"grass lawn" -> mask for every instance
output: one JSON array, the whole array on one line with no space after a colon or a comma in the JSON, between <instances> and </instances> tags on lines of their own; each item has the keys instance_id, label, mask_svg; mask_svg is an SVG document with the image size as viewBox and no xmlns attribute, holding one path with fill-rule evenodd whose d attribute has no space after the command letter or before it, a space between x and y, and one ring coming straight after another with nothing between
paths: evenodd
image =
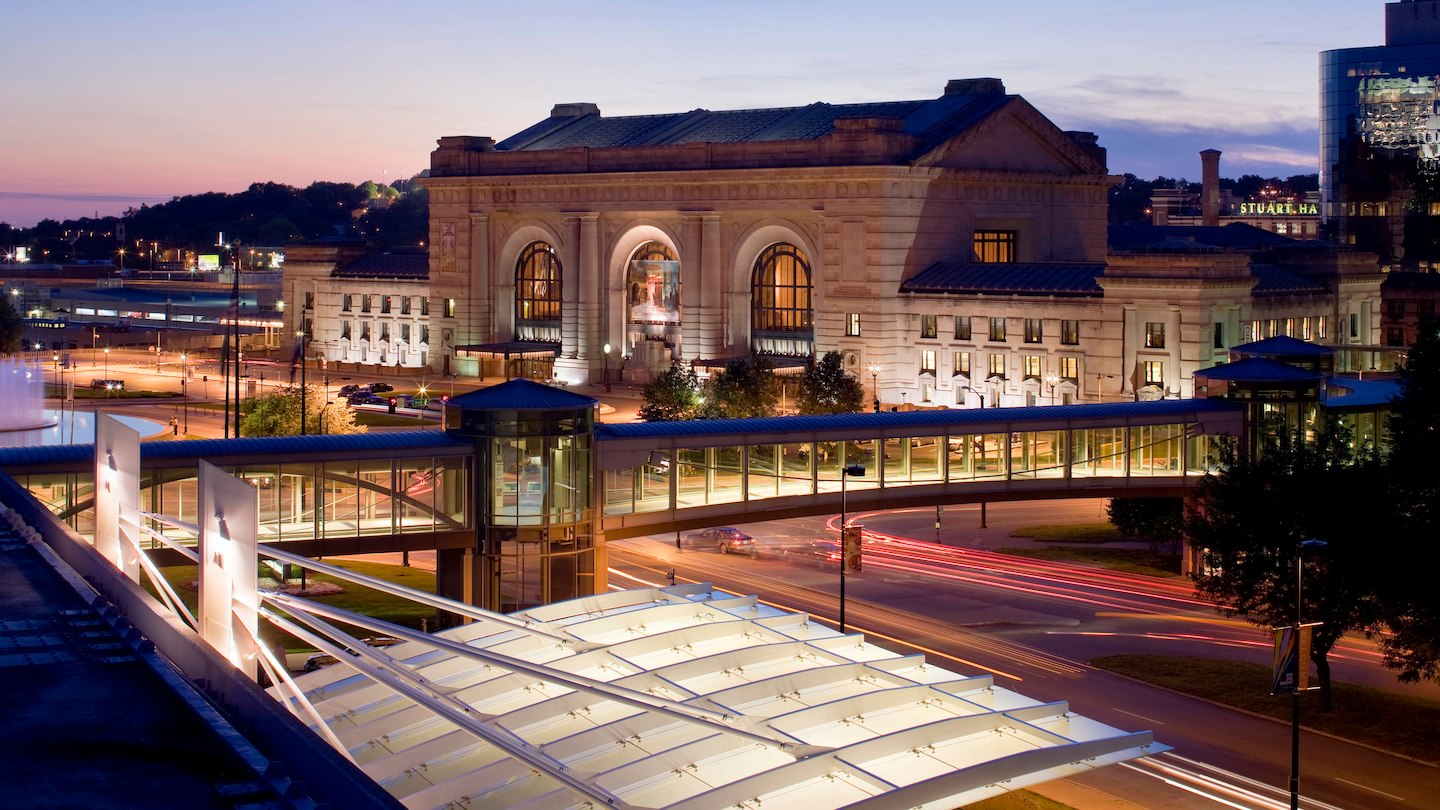
<instances>
[{"instance_id":1,"label":"grass lawn","mask_svg":"<svg viewBox=\"0 0 1440 810\"><path fill-rule=\"evenodd\" d=\"M1073 810L1070 806L1052 800L1046 797L1025 790L1021 790L986 799L980 802L965 806L964 810Z\"/></svg>"},{"instance_id":2,"label":"grass lawn","mask_svg":"<svg viewBox=\"0 0 1440 810\"><path fill-rule=\"evenodd\" d=\"M1433 763L1440 763L1440 750L1434 743L1434 729L1440 726L1440 701L1395 694L1382 689L1336 682L1334 686L1334 710L1322 713L1318 695L1302 695L1302 726ZM1241 662L1179 657L1126 655L1101 657L1089 662L1098 668L1288 722L1291 716L1291 700L1286 696L1270 696L1271 670L1266 666Z\"/></svg>"},{"instance_id":3,"label":"grass lawn","mask_svg":"<svg viewBox=\"0 0 1440 810\"><path fill-rule=\"evenodd\" d=\"M1051 561L1072 562L1097 565L1110 570L1141 575L1161 577L1180 577L1180 559L1177 555L1157 554L1145 549L1129 549L1077 546L1039 546L1035 547L1009 547L995 549L999 553Z\"/></svg>"},{"instance_id":4,"label":"grass lawn","mask_svg":"<svg viewBox=\"0 0 1440 810\"><path fill-rule=\"evenodd\" d=\"M325 582L337 584L346 590L342 593L326 596L312 597L315 601L416 629L420 628L422 618L434 627L435 609L322 574L309 573L307 582ZM332 560L331 564L356 572L431 593L435 593L435 574L431 572L415 568L345 560ZM192 612L196 610L198 592L183 587L183 583L195 581L198 575L196 565L161 568L161 574L172 584ZM297 651L312 649L262 619L260 626L261 637L269 644L281 639L288 650ZM349 631L360 637L375 635L370 631L351 627ZM145 587L156 593L146 576Z\"/></svg>"},{"instance_id":5,"label":"grass lawn","mask_svg":"<svg viewBox=\"0 0 1440 810\"><path fill-rule=\"evenodd\" d=\"M1126 540L1113 525L1107 522L1103 523L1063 525L1045 525L1022 527L1011 532L1011 536L1029 538L1042 541L1065 543L1105 543Z\"/></svg>"}]
</instances>

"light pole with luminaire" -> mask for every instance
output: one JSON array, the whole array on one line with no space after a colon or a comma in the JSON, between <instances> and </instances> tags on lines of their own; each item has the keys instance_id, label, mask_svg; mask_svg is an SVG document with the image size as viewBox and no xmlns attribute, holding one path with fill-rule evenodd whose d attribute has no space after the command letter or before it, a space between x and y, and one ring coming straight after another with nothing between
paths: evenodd
<instances>
[{"instance_id":1,"label":"light pole with luminaire","mask_svg":"<svg viewBox=\"0 0 1440 810\"><path fill-rule=\"evenodd\" d=\"M1309 667L1309 661L1299 657L1299 637L1302 630L1303 616L1302 597L1304 557L1308 554L1320 554L1328 544L1324 540L1314 539L1306 539L1297 544L1295 557L1296 593L1296 619L1295 626L1297 657L1295 681L1291 688L1292 704L1290 798L1289 810L1299 810L1300 737L1300 669Z\"/></svg>"},{"instance_id":2,"label":"light pole with luminaire","mask_svg":"<svg viewBox=\"0 0 1440 810\"><path fill-rule=\"evenodd\" d=\"M300 362L301 383L300 400L300 435L307 435L306 424L307 412L306 355L306 332L302 329L295 332L299 345L298 355Z\"/></svg>"},{"instance_id":3,"label":"light pole with luminaire","mask_svg":"<svg viewBox=\"0 0 1440 810\"><path fill-rule=\"evenodd\" d=\"M1052 372L1046 375L1045 380L1050 388L1050 397L1052 406L1056 404L1056 390L1059 380L1058 375Z\"/></svg>"},{"instance_id":4,"label":"light pole with luminaire","mask_svg":"<svg viewBox=\"0 0 1440 810\"><path fill-rule=\"evenodd\" d=\"M841 472L842 496L842 506L840 518L840 569L839 592L839 631L843 635L846 630L845 608L846 604L846 571L849 561L846 539L847 535L847 477L861 477L865 475L865 467L857 464L844 466Z\"/></svg>"},{"instance_id":5,"label":"light pole with luminaire","mask_svg":"<svg viewBox=\"0 0 1440 810\"><path fill-rule=\"evenodd\" d=\"M880 402L878 392L878 374L881 368L876 364L873 363L868 366L868 370L872 377L873 408L875 413L880 413Z\"/></svg>"},{"instance_id":6,"label":"light pole with luminaire","mask_svg":"<svg viewBox=\"0 0 1440 810\"><path fill-rule=\"evenodd\" d=\"M608 342L603 344L604 366L603 377L605 392L610 392L611 388L609 368L609 359L612 349L612 345Z\"/></svg>"}]
</instances>

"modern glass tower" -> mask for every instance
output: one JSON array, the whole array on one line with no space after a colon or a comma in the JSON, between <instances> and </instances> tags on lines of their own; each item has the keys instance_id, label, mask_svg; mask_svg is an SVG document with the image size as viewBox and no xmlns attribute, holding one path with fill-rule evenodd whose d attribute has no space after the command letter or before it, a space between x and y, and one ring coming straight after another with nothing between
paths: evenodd
<instances>
[{"instance_id":1,"label":"modern glass tower","mask_svg":"<svg viewBox=\"0 0 1440 810\"><path fill-rule=\"evenodd\" d=\"M1331 237L1378 254L1391 268L1424 269L1440 266L1440 0L1401 0L1386 4L1386 45L1325 51L1320 55L1320 141L1322 209Z\"/></svg>"}]
</instances>

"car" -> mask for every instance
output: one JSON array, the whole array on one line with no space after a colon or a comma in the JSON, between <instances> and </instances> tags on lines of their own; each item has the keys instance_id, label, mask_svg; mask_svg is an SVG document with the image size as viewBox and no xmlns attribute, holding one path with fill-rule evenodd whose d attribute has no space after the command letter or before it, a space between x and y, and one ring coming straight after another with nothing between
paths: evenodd
<instances>
[{"instance_id":1,"label":"car","mask_svg":"<svg viewBox=\"0 0 1440 810\"><path fill-rule=\"evenodd\" d=\"M339 396L347 398L358 393L369 393L372 389L368 386L363 386L355 384L348 384L340 387L339 392Z\"/></svg>"},{"instance_id":2,"label":"car","mask_svg":"<svg viewBox=\"0 0 1440 810\"><path fill-rule=\"evenodd\" d=\"M733 527L716 527L689 535L689 539L691 547L714 545L719 552L723 554L735 553L746 554L752 557L759 556L759 548L753 537Z\"/></svg>"},{"instance_id":3,"label":"car","mask_svg":"<svg viewBox=\"0 0 1440 810\"><path fill-rule=\"evenodd\" d=\"M819 538L805 543L787 547L783 550L782 557L789 564L815 567L821 570L840 570L843 556L839 541Z\"/></svg>"},{"instance_id":4,"label":"car","mask_svg":"<svg viewBox=\"0 0 1440 810\"><path fill-rule=\"evenodd\" d=\"M388 400L369 392L359 392L348 397L347 402L350 406L363 405L379 405L384 406L388 405Z\"/></svg>"},{"instance_id":5,"label":"car","mask_svg":"<svg viewBox=\"0 0 1440 810\"><path fill-rule=\"evenodd\" d=\"M378 394L379 393L389 392L394 390L393 386L384 382L371 382L368 387L371 391Z\"/></svg>"}]
</instances>

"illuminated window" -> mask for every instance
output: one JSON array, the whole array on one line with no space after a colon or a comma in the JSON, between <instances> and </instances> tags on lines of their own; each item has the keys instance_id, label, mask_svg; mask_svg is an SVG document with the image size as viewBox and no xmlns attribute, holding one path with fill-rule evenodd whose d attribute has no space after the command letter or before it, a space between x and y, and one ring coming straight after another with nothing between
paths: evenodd
<instances>
[{"instance_id":1,"label":"illuminated window","mask_svg":"<svg viewBox=\"0 0 1440 810\"><path fill-rule=\"evenodd\" d=\"M920 351L920 374L936 374L936 351L932 349L929 349Z\"/></svg>"},{"instance_id":2,"label":"illuminated window","mask_svg":"<svg viewBox=\"0 0 1440 810\"><path fill-rule=\"evenodd\" d=\"M1006 325L1005 318L1001 317L991 317L989 320L989 338L991 341L1002 342L1006 340Z\"/></svg>"},{"instance_id":3,"label":"illuminated window","mask_svg":"<svg viewBox=\"0 0 1440 810\"><path fill-rule=\"evenodd\" d=\"M970 356L969 352L955 352L953 359L953 374L970 376Z\"/></svg>"},{"instance_id":4,"label":"illuminated window","mask_svg":"<svg viewBox=\"0 0 1440 810\"><path fill-rule=\"evenodd\" d=\"M400 326L400 332L399 337L400 341L407 343L410 341L411 333L411 326L407 323L402 323Z\"/></svg>"},{"instance_id":5,"label":"illuminated window","mask_svg":"<svg viewBox=\"0 0 1440 810\"><path fill-rule=\"evenodd\" d=\"M1145 361L1143 365L1145 385L1164 385L1164 365L1163 361Z\"/></svg>"},{"instance_id":6,"label":"illuminated window","mask_svg":"<svg viewBox=\"0 0 1440 810\"><path fill-rule=\"evenodd\" d=\"M971 318L968 316L955 316L954 337L957 340L968 341L972 339L971 324Z\"/></svg>"},{"instance_id":7,"label":"illuminated window","mask_svg":"<svg viewBox=\"0 0 1440 810\"><path fill-rule=\"evenodd\" d=\"M430 307L428 297L423 297L420 299L421 305L421 315L428 316Z\"/></svg>"},{"instance_id":8,"label":"illuminated window","mask_svg":"<svg viewBox=\"0 0 1440 810\"><path fill-rule=\"evenodd\" d=\"M1041 376L1041 357L1037 355L1024 355L1022 359L1023 367L1023 374L1026 379L1039 379Z\"/></svg>"},{"instance_id":9,"label":"illuminated window","mask_svg":"<svg viewBox=\"0 0 1440 810\"><path fill-rule=\"evenodd\" d=\"M1062 345L1078 345L1080 341L1079 338L1079 320L1061 320L1061 328L1060 341Z\"/></svg>"},{"instance_id":10,"label":"illuminated window","mask_svg":"<svg viewBox=\"0 0 1440 810\"><path fill-rule=\"evenodd\" d=\"M846 336L853 337L861 336L861 322L859 313L848 313L846 317Z\"/></svg>"},{"instance_id":11,"label":"illuminated window","mask_svg":"<svg viewBox=\"0 0 1440 810\"><path fill-rule=\"evenodd\" d=\"M1327 325L1328 327L1327 317L1322 315L1316 317L1316 340L1324 340L1327 336Z\"/></svg>"},{"instance_id":12,"label":"illuminated window","mask_svg":"<svg viewBox=\"0 0 1440 810\"><path fill-rule=\"evenodd\" d=\"M752 273L752 350L758 353L809 357L813 350L813 321L811 275L808 259L798 247L784 242L767 247L756 260Z\"/></svg>"},{"instance_id":13,"label":"illuminated window","mask_svg":"<svg viewBox=\"0 0 1440 810\"><path fill-rule=\"evenodd\" d=\"M515 338L523 340L559 341L560 335L562 267L554 248L548 243L537 241L526 246L515 265ZM445 317L454 318L454 299L446 299Z\"/></svg>"},{"instance_id":14,"label":"illuminated window","mask_svg":"<svg viewBox=\"0 0 1440 810\"><path fill-rule=\"evenodd\" d=\"M1313 339L1312 326L1312 319L1309 317L1305 317L1300 320L1300 330L1299 337L1303 340L1309 341Z\"/></svg>"},{"instance_id":15,"label":"illuminated window","mask_svg":"<svg viewBox=\"0 0 1440 810\"><path fill-rule=\"evenodd\" d=\"M1074 383L1078 382L1079 377L1078 366L1078 358L1073 356L1063 356L1058 358L1059 362L1059 377L1064 380Z\"/></svg>"},{"instance_id":16,"label":"illuminated window","mask_svg":"<svg viewBox=\"0 0 1440 810\"><path fill-rule=\"evenodd\" d=\"M1145 348L1157 349L1165 347L1165 324L1162 322L1145 322Z\"/></svg>"},{"instance_id":17,"label":"illuminated window","mask_svg":"<svg viewBox=\"0 0 1440 810\"><path fill-rule=\"evenodd\" d=\"M1040 343L1043 339L1043 320L1036 318L1026 318L1024 321L1024 342L1029 343Z\"/></svg>"},{"instance_id":18,"label":"illuminated window","mask_svg":"<svg viewBox=\"0 0 1440 810\"><path fill-rule=\"evenodd\" d=\"M411 297L407 296L403 296L400 300L400 314L405 315L411 314L412 307L411 302Z\"/></svg>"},{"instance_id":19,"label":"illuminated window","mask_svg":"<svg viewBox=\"0 0 1440 810\"><path fill-rule=\"evenodd\" d=\"M1012 263L1016 261L1017 231L1002 231L978 230L973 232L973 245L975 260L984 263Z\"/></svg>"},{"instance_id":20,"label":"illuminated window","mask_svg":"<svg viewBox=\"0 0 1440 810\"><path fill-rule=\"evenodd\" d=\"M921 315L921 322L920 337L923 339L933 339L937 338L938 334L937 316L933 315Z\"/></svg>"},{"instance_id":21,"label":"illuminated window","mask_svg":"<svg viewBox=\"0 0 1440 810\"><path fill-rule=\"evenodd\" d=\"M1006 375L1006 356L1001 353L992 353L989 357L989 376L1003 379Z\"/></svg>"},{"instance_id":22,"label":"illuminated window","mask_svg":"<svg viewBox=\"0 0 1440 810\"><path fill-rule=\"evenodd\" d=\"M352 311L352 294L347 293L342 295L342 306L341 308L343 312L348 312Z\"/></svg>"},{"instance_id":23,"label":"illuminated window","mask_svg":"<svg viewBox=\"0 0 1440 810\"><path fill-rule=\"evenodd\" d=\"M361 299L361 313L370 313L372 309L372 295L363 295Z\"/></svg>"},{"instance_id":24,"label":"illuminated window","mask_svg":"<svg viewBox=\"0 0 1440 810\"><path fill-rule=\"evenodd\" d=\"M360 338L363 341L368 341L370 338L370 326L369 322L362 322Z\"/></svg>"},{"instance_id":25,"label":"illuminated window","mask_svg":"<svg viewBox=\"0 0 1440 810\"><path fill-rule=\"evenodd\" d=\"M388 295L381 295L381 307L380 312L383 314L389 314L392 310L392 296Z\"/></svg>"},{"instance_id":26,"label":"illuminated window","mask_svg":"<svg viewBox=\"0 0 1440 810\"><path fill-rule=\"evenodd\" d=\"M447 318L454 318L456 314L456 299L448 298L445 301L445 305L444 316Z\"/></svg>"}]
</instances>

